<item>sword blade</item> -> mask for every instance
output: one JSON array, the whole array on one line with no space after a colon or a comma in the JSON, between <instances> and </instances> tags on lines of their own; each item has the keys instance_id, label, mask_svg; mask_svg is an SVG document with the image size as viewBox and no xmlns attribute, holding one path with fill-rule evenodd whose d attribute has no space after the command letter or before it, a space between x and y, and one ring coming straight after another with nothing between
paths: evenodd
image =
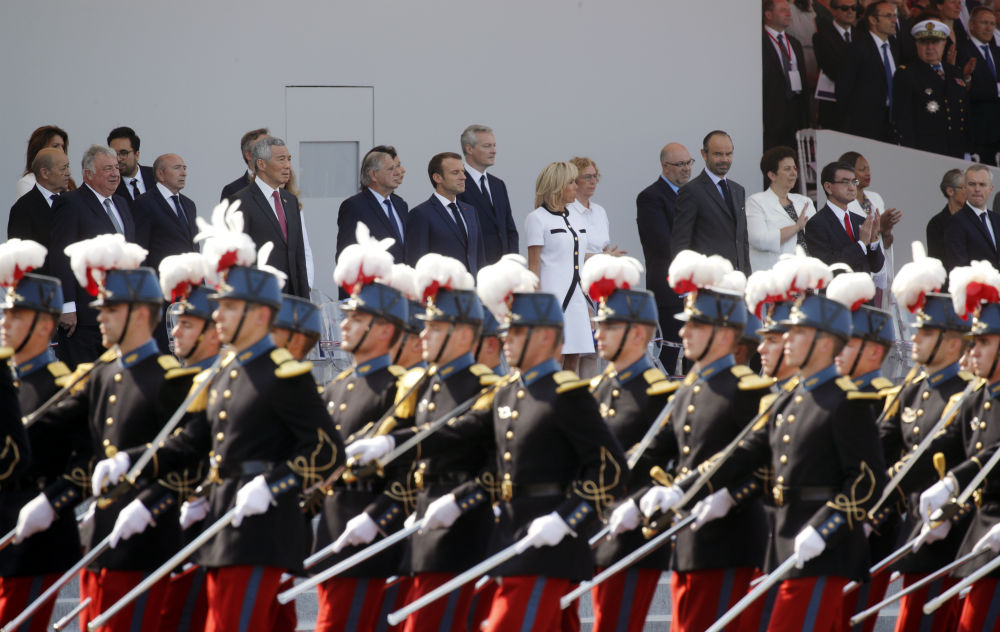
<instances>
[{"instance_id":1,"label":"sword blade","mask_svg":"<svg viewBox=\"0 0 1000 632\"><path fill-rule=\"evenodd\" d=\"M777 568L769 574L765 580L760 583L746 595L732 608L728 611L709 628L707 632L720 632L754 602L762 596L774 585L782 580L792 569L798 561L798 555L793 554Z\"/></svg>"}]
</instances>

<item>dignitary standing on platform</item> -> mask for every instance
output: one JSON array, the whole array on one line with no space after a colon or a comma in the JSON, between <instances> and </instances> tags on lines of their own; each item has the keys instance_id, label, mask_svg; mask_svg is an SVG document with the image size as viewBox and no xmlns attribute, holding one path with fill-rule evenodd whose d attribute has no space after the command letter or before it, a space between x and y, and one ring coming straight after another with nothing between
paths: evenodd
<instances>
[{"instance_id":1,"label":"dignitary standing on platform","mask_svg":"<svg viewBox=\"0 0 1000 632\"><path fill-rule=\"evenodd\" d=\"M825 166L821 173L821 182L827 197L827 204L806 223L806 243L809 254L826 264L843 263L849 266L852 270L871 274L879 272L886 261L878 239L879 215L875 210L864 219L848 210L848 205L856 199L856 188L858 184L853 166L842 162L834 162Z\"/></svg>"},{"instance_id":2,"label":"dignitary standing on platform","mask_svg":"<svg viewBox=\"0 0 1000 632\"><path fill-rule=\"evenodd\" d=\"M513 218L505 182L492 174L487 174L486 169L494 165L496 157L496 140L492 129L484 125L470 125L462 133L460 139L465 166L466 189L458 195L458 200L476 208L484 242L484 264L493 264L506 254L518 252L518 232Z\"/></svg>"},{"instance_id":3,"label":"dignitary standing on platform","mask_svg":"<svg viewBox=\"0 0 1000 632\"><path fill-rule=\"evenodd\" d=\"M770 181L770 186L764 191L752 195L747 199L746 216L751 266L754 271L764 271L769 269L777 262L780 254L793 254L797 246L806 247L805 229L806 223L816 213L813 203L808 197L791 192L798 178L798 171L795 154L791 147L778 146L765 151L761 159L760 166L764 177Z\"/></svg>"},{"instance_id":4,"label":"dignitary standing on platform","mask_svg":"<svg viewBox=\"0 0 1000 632\"><path fill-rule=\"evenodd\" d=\"M7 228L7 239L20 238L34 241L47 248L51 244L52 212L51 208L58 195L66 191L70 180L69 158L61 149L45 148L39 151L32 163L32 173L35 177L35 183L32 188L18 199L10 209ZM44 266L40 272L47 270Z\"/></svg>"},{"instance_id":5,"label":"dignitary standing on platform","mask_svg":"<svg viewBox=\"0 0 1000 632\"><path fill-rule=\"evenodd\" d=\"M946 267L950 270L958 266L968 266L974 261L987 261L994 267L1000 266L1000 253L998 247L1000 236L1000 215L988 207L990 197L993 191L992 173L985 165L973 164L965 170L964 185L966 200L964 207L953 215L945 233L945 245L947 249L947 256L943 261Z\"/></svg>"},{"instance_id":6,"label":"dignitary standing on platform","mask_svg":"<svg viewBox=\"0 0 1000 632\"><path fill-rule=\"evenodd\" d=\"M387 153L373 150L364 157L361 167L361 191L345 200L339 208L337 219L338 226L336 254L337 260L346 247L354 243L357 223L364 223L373 237L379 240L390 237L395 240L388 250L395 261L404 261L404 237L408 206L394 191L399 184L393 157Z\"/></svg>"}]
</instances>

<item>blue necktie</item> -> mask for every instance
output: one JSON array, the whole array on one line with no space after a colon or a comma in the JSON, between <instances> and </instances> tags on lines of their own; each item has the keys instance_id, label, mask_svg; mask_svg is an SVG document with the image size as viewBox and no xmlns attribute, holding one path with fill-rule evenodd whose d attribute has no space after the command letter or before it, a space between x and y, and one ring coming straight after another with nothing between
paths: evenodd
<instances>
[{"instance_id":1,"label":"blue necktie","mask_svg":"<svg viewBox=\"0 0 1000 632\"><path fill-rule=\"evenodd\" d=\"M893 73L889 58L889 44L887 42L882 44L882 56L885 76L887 83L887 92L889 103L890 113L892 109L892 85Z\"/></svg>"},{"instance_id":2,"label":"blue necktie","mask_svg":"<svg viewBox=\"0 0 1000 632\"><path fill-rule=\"evenodd\" d=\"M988 45L985 44L980 47L982 48L987 67L996 81L997 78L997 73L996 68L993 61L991 52Z\"/></svg>"},{"instance_id":3,"label":"blue necktie","mask_svg":"<svg viewBox=\"0 0 1000 632\"><path fill-rule=\"evenodd\" d=\"M399 244L402 245L403 241L402 234L402 228L394 211L394 209L389 198L385 198L382 203L385 205L387 214Z\"/></svg>"}]
</instances>

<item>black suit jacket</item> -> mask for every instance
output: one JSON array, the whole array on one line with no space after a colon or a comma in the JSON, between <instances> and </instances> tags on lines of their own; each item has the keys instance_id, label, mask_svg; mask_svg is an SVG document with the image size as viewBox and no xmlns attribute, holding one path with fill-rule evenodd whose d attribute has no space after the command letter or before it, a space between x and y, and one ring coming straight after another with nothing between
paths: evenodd
<instances>
[{"instance_id":1,"label":"black suit jacket","mask_svg":"<svg viewBox=\"0 0 1000 632\"><path fill-rule=\"evenodd\" d=\"M793 51L796 67L800 80L800 91L796 93L792 92L789 78L782 65L782 60L775 48L767 31L762 32L762 81L764 150L780 145L796 147L795 132L808 126L809 97L803 49L799 41L788 33L784 33L786 41Z\"/></svg>"},{"instance_id":2,"label":"black suit jacket","mask_svg":"<svg viewBox=\"0 0 1000 632\"><path fill-rule=\"evenodd\" d=\"M661 176L655 182L638 194L636 201L638 230L644 257L646 272L646 288L652 292L656 298L661 321L673 320L673 315L679 312L682 302L669 286L667 282L668 269L674 253L670 247L677 195Z\"/></svg>"},{"instance_id":3,"label":"black suit jacket","mask_svg":"<svg viewBox=\"0 0 1000 632\"><path fill-rule=\"evenodd\" d=\"M981 260L989 261L994 267L1000 267L1000 257L990 239L985 226L971 207L967 204L954 215L945 233L945 244L947 251L947 257L944 261L945 266L949 270L956 266L968 266L972 261ZM990 221L995 235L1000 235L1000 215L993 211L988 211Z\"/></svg>"},{"instance_id":4,"label":"black suit jacket","mask_svg":"<svg viewBox=\"0 0 1000 632\"><path fill-rule=\"evenodd\" d=\"M839 80L840 73L849 44L840 34L836 27L830 22L817 20L816 24L817 30L813 35L812 40L818 66L829 78L835 82ZM859 35L867 35L852 27L851 32L852 40Z\"/></svg>"},{"instance_id":5,"label":"black suit jacket","mask_svg":"<svg viewBox=\"0 0 1000 632\"><path fill-rule=\"evenodd\" d=\"M504 254L519 252L518 234L512 214L508 193L504 182L491 174L486 173L487 183L493 203L488 200L481 191L479 182L473 179L470 173L466 170L466 187L464 192L457 196L459 200L474 207L478 213L484 244L486 264L496 263Z\"/></svg>"},{"instance_id":6,"label":"black suit jacket","mask_svg":"<svg viewBox=\"0 0 1000 632\"><path fill-rule=\"evenodd\" d=\"M156 183L155 175L152 167L139 165L138 177L142 180L146 193L155 189ZM124 198L129 203L130 207L135 201L132 196L131 190L128 186L126 177L122 174L120 183L115 194Z\"/></svg>"},{"instance_id":7,"label":"black suit jacket","mask_svg":"<svg viewBox=\"0 0 1000 632\"><path fill-rule=\"evenodd\" d=\"M297 198L285 189L279 189L281 202L285 212L288 238L284 236L275 213L259 187L255 184L239 191L233 199L240 201L240 210L244 217L244 232L251 236L258 249L268 241L275 244L268 263L288 275L283 292L308 299L310 290L306 269L301 218Z\"/></svg>"},{"instance_id":8,"label":"black suit jacket","mask_svg":"<svg viewBox=\"0 0 1000 632\"><path fill-rule=\"evenodd\" d=\"M951 222L952 216L946 204L943 210L938 213L931 218L926 227L926 233L927 255L945 262L949 259L946 239L947 229Z\"/></svg>"},{"instance_id":9,"label":"black suit jacket","mask_svg":"<svg viewBox=\"0 0 1000 632\"><path fill-rule=\"evenodd\" d=\"M468 230L468 244L464 239L461 231L457 225L450 210L445 208L433 193L428 200L410 210L407 219L405 231L405 262L413 267L421 256L430 252L452 257L464 263L474 277L485 263L485 255L483 239L477 213L475 208L461 201L457 203Z\"/></svg>"},{"instance_id":10,"label":"black suit jacket","mask_svg":"<svg viewBox=\"0 0 1000 632\"><path fill-rule=\"evenodd\" d=\"M160 263L165 256L198 251L193 240L198 231L195 220L197 215L195 202L182 194L180 196L187 221L183 222L177 215L171 200L165 199L159 188L155 187L135 200L132 210L136 225L136 241L149 251L144 264L158 271Z\"/></svg>"},{"instance_id":11,"label":"black suit jacket","mask_svg":"<svg viewBox=\"0 0 1000 632\"><path fill-rule=\"evenodd\" d=\"M669 248L674 255L687 248L706 255L717 254L728 259L737 270L750 274L749 251L745 209L745 192L742 186L727 178L734 205L735 217L726 204L719 189L704 170L681 188L677 196L675 215Z\"/></svg>"},{"instance_id":12,"label":"black suit jacket","mask_svg":"<svg viewBox=\"0 0 1000 632\"><path fill-rule=\"evenodd\" d=\"M836 86L837 101L841 116L841 131L847 133L887 142L893 142L893 133L886 104L889 86L886 80L881 52L868 32L857 32L848 48ZM889 48L897 68L901 64L895 39L889 38Z\"/></svg>"},{"instance_id":13,"label":"black suit jacket","mask_svg":"<svg viewBox=\"0 0 1000 632\"><path fill-rule=\"evenodd\" d=\"M978 48L969 40L959 46L957 57L957 66L962 69L971 57L977 59L973 72L968 93L969 109L969 126L976 145L983 145L1000 142L1000 98L997 91L997 79L993 77L982 55L982 50ZM1000 48L991 41L989 45L997 72L1000 74ZM981 156L981 160L992 163L993 157Z\"/></svg>"},{"instance_id":14,"label":"black suit jacket","mask_svg":"<svg viewBox=\"0 0 1000 632\"><path fill-rule=\"evenodd\" d=\"M237 193L248 186L251 182L251 180L247 173L243 173L240 177L224 186L220 196L220 201L233 198Z\"/></svg>"},{"instance_id":15,"label":"black suit jacket","mask_svg":"<svg viewBox=\"0 0 1000 632\"><path fill-rule=\"evenodd\" d=\"M809 254L829 265L838 262L847 264L854 272L878 272L884 263L884 255L880 247L873 251L863 251L857 240L860 233L860 228L864 220L856 214L848 212L856 239L852 241L828 203L806 223L806 243Z\"/></svg>"},{"instance_id":16,"label":"black suit jacket","mask_svg":"<svg viewBox=\"0 0 1000 632\"><path fill-rule=\"evenodd\" d=\"M893 120L901 143L905 146L925 151L961 158L970 146L965 124L967 97L965 84L958 69L947 63L943 64L944 79L928 64L918 60L898 68L893 78L894 108Z\"/></svg>"},{"instance_id":17,"label":"black suit jacket","mask_svg":"<svg viewBox=\"0 0 1000 632\"><path fill-rule=\"evenodd\" d=\"M16 238L36 241L45 247L51 252L51 243L50 236L52 224L53 211L48 202L36 185L32 189L19 198L10 209L7 231L7 239ZM48 274L50 254L44 266L35 272L43 274Z\"/></svg>"},{"instance_id":18,"label":"black suit jacket","mask_svg":"<svg viewBox=\"0 0 1000 632\"><path fill-rule=\"evenodd\" d=\"M386 213L384 206L380 204L370 189L366 186L362 191L344 200L339 209L337 219L338 229L336 245L336 258L339 259L341 252L348 246L356 243L356 226L358 222L365 223L373 237L380 240L389 237L397 240L388 250L396 262L402 262L404 258L404 244L396 237L396 233ZM394 193L389 195L393 206L398 214L405 233L409 210L406 202Z\"/></svg>"},{"instance_id":19,"label":"black suit jacket","mask_svg":"<svg viewBox=\"0 0 1000 632\"><path fill-rule=\"evenodd\" d=\"M93 299L77 281L69 265L69 259L64 252L65 247L76 242L103 234L116 232L114 226L97 196L86 184L77 189L63 193L55 200L52 208L53 218L50 236L51 244L47 258L47 265L52 275L61 280L65 301L75 301L78 326L96 326L96 311L87 305ZM112 200L123 222L124 235L127 241L135 242L136 228L127 200L113 193Z\"/></svg>"}]
</instances>

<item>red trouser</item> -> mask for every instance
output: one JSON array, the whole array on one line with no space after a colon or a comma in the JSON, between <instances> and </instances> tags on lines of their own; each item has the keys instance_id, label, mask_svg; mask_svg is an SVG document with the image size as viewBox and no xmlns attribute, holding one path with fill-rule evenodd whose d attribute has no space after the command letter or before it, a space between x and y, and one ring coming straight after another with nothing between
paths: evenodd
<instances>
[{"instance_id":1,"label":"red trouser","mask_svg":"<svg viewBox=\"0 0 1000 632\"><path fill-rule=\"evenodd\" d=\"M483 623L487 622L492 605L493 599L499 586L496 580L491 578L483 587L474 593L467 622L467 626L470 632L479 632Z\"/></svg>"},{"instance_id":2,"label":"red trouser","mask_svg":"<svg viewBox=\"0 0 1000 632\"><path fill-rule=\"evenodd\" d=\"M255 566L231 566L207 570L208 619L205 632L270 632L275 629L280 607L276 599L283 570L275 567Z\"/></svg>"},{"instance_id":3,"label":"red trouser","mask_svg":"<svg viewBox=\"0 0 1000 632\"><path fill-rule=\"evenodd\" d=\"M139 571L117 571L102 569L97 573L86 570L81 571L80 582L81 600L91 597L91 604L81 613L81 629L86 629L87 624L118 601L145 578L149 574ZM133 630L158 630L161 610L167 592L168 578L159 581L149 590L119 612L100 628L100 632L129 632Z\"/></svg>"},{"instance_id":4,"label":"red trouser","mask_svg":"<svg viewBox=\"0 0 1000 632\"><path fill-rule=\"evenodd\" d=\"M785 580L780 584L768 627L768 632L839 632L843 624L842 610L843 606L842 589L849 582L846 578L834 576L821 576Z\"/></svg>"},{"instance_id":5,"label":"red trouser","mask_svg":"<svg viewBox=\"0 0 1000 632\"><path fill-rule=\"evenodd\" d=\"M389 614L405 606L409 601L408 596L412 586L413 579L407 576L396 577L396 578L385 586L380 609L374 632L400 632L403 628L403 622L394 626L389 626L387 618Z\"/></svg>"},{"instance_id":6,"label":"red trouser","mask_svg":"<svg viewBox=\"0 0 1000 632\"><path fill-rule=\"evenodd\" d=\"M924 615L922 608L926 602L937 597L959 581L953 577L944 577L913 593L902 598L899 603L899 613L896 621L895 632L921 632L926 629L932 632L949 632L955 629L960 615L961 604L957 596L950 600L931 615ZM905 573L903 577L903 589L923 579L926 575Z\"/></svg>"},{"instance_id":7,"label":"red trouser","mask_svg":"<svg viewBox=\"0 0 1000 632\"><path fill-rule=\"evenodd\" d=\"M755 568L736 568L683 572L674 572L671 579L672 616L671 632L702 632L708 628L746 594L750 582L756 574ZM748 610L728 627L727 630L753 630L756 626L759 610Z\"/></svg>"},{"instance_id":8,"label":"red trouser","mask_svg":"<svg viewBox=\"0 0 1000 632\"><path fill-rule=\"evenodd\" d=\"M992 630L996 631L1000 630L1000 586L998 580L994 578L986 577L975 582L966 598L962 608L957 632L976 632Z\"/></svg>"},{"instance_id":9,"label":"red trouser","mask_svg":"<svg viewBox=\"0 0 1000 632\"><path fill-rule=\"evenodd\" d=\"M485 628L486 632L507 632L511 630L549 632L561 629L562 621L562 611L559 604L560 597L571 589L570 580L559 578L549 578L541 576L514 576L502 578L493 599L488 622Z\"/></svg>"},{"instance_id":10,"label":"red trouser","mask_svg":"<svg viewBox=\"0 0 1000 632\"><path fill-rule=\"evenodd\" d=\"M593 632L642 632L647 614L662 572L658 569L652 569L631 567L614 575L592 589L591 593L594 612Z\"/></svg>"},{"instance_id":11,"label":"red trouser","mask_svg":"<svg viewBox=\"0 0 1000 632\"><path fill-rule=\"evenodd\" d=\"M167 591L161 611L161 618L159 632L204 632L208 614L208 603L206 583L206 571L198 566L193 566L180 573L170 576Z\"/></svg>"},{"instance_id":12,"label":"red trouser","mask_svg":"<svg viewBox=\"0 0 1000 632\"><path fill-rule=\"evenodd\" d=\"M319 609L316 622L315 632L348 632L376 630L385 587L385 578L333 578L319 585L318 590Z\"/></svg>"},{"instance_id":13,"label":"red trouser","mask_svg":"<svg viewBox=\"0 0 1000 632\"><path fill-rule=\"evenodd\" d=\"M56 573L46 575L22 577L0 577L0 622L7 623L19 614L59 578L61 574ZM24 623L18 630L30 632L46 632L56 600L54 597L36 610L35 614Z\"/></svg>"},{"instance_id":14,"label":"red trouser","mask_svg":"<svg viewBox=\"0 0 1000 632\"><path fill-rule=\"evenodd\" d=\"M849 622L851 617L873 606L883 600L889 583L891 572L885 571L872 577L872 581L863 583L843 597L842 615L843 623L843 630L851 630L855 632L873 632L878 616L872 616L856 626L850 626Z\"/></svg>"},{"instance_id":15,"label":"red trouser","mask_svg":"<svg viewBox=\"0 0 1000 632\"><path fill-rule=\"evenodd\" d=\"M437 630L452 630L456 632L464 632L466 628L467 618L474 591L474 583L468 583L463 587L436 601L409 616L403 625L404 632L421 632ZM405 600L407 604L414 601L452 579L455 575L446 573L422 573L414 576Z\"/></svg>"}]
</instances>

